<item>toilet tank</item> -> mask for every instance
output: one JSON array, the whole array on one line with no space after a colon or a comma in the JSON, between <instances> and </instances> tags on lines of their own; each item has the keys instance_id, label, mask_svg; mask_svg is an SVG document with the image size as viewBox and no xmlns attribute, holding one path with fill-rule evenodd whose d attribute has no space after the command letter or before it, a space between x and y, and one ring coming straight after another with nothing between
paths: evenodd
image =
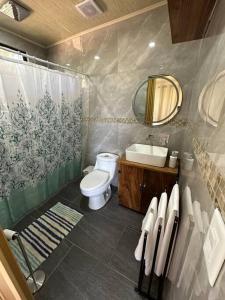
<instances>
[{"instance_id":1,"label":"toilet tank","mask_svg":"<svg viewBox=\"0 0 225 300\"><path fill-rule=\"evenodd\" d=\"M97 155L96 159L96 163L94 169L97 169L109 172L110 173L110 177L113 178L116 172L117 166L117 161L119 157L118 155L110 153L101 153Z\"/></svg>"}]
</instances>

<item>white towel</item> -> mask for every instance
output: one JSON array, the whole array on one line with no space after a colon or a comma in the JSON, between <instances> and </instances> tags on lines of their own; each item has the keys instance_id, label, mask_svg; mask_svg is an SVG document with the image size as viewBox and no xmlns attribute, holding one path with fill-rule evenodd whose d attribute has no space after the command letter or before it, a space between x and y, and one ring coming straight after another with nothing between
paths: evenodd
<instances>
[{"instance_id":1,"label":"white towel","mask_svg":"<svg viewBox=\"0 0 225 300\"><path fill-rule=\"evenodd\" d=\"M145 273L147 277L150 273L152 268L153 257L154 255L156 242L158 233L159 225L161 225L161 231L159 245L158 249L160 249L160 245L161 245L164 233L165 222L165 218L167 205L167 193L162 193L161 195L158 210L157 218L154 227L151 238L147 241L145 256Z\"/></svg>"},{"instance_id":2,"label":"white towel","mask_svg":"<svg viewBox=\"0 0 225 300\"><path fill-rule=\"evenodd\" d=\"M157 213L158 201L157 197L153 197L150 203L147 211L145 216L143 220L143 224L144 224L147 218L149 213L150 213L150 211L154 210L155 213L156 211L156 216L157 218Z\"/></svg>"},{"instance_id":3,"label":"white towel","mask_svg":"<svg viewBox=\"0 0 225 300\"><path fill-rule=\"evenodd\" d=\"M173 187L169 200L168 205L166 216L166 222L167 224L170 215L173 210L176 210L178 213L178 217L179 215L179 185L176 183Z\"/></svg>"},{"instance_id":4,"label":"white towel","mask_svg":"<svg viewBox=\"0 0 225 300\"><path fill-rule=\"evenodd\" d=\"M146 256L147 258L150 253L149 252L149 245L151 249L151 246L153 235L154 226L156 217L154 211L151 211L148 215L148 219L146 221L145 228L144 230L148 233L147 236L146 246L145 250L145 254L144 259L145 257L145 264L146 262Z\"/></svg>"},{"instance_id":5,"label":"white towel","mask_svg":"<svg viewBox=\"0 0 225 300\"><path fill-rule=\"evenodd\" d=\"M155 221L157 213L157 209L158 201L156 197L152 198L152 199L147 212L142 222L142 229L141 235L139 239L137 247L136 247L134 255L135 255L136 260L140 261L141 259L143 246L145 230L146 223L151 212L153 212L153 215L150 217L153 218L153 223L155 223Z\"/></svg>"},{"instance_id":6,"label":"white towel","mask_svg":"<svg viewBox=\"0 0 225 300\"><path fill-rule=\"evenodd\" d=\"M180 222L179 228L173 255L171 262L170 268L167 276L172 283L175 283L178 279L179 273L182 266L182 263L186 253L187 247L189 244L191 236L192 231L194 226L193 207L192 202L191 191L189 187L187 186L184 190L181 202L182 204L182 216Z\"/></svg>"},{"instance_id":7,"label":"white towel","mask_svg":"<svg viewBox=\"0 0 225 300\"><path fill-rule=\"evenodd\" d=\"M208 231L209 225L209 217L207 212L206 211L202 211L202 219L203 227L204 235L206 235Z\"/></svg>"},{"instance_id":8,"label":"white towel","mask_svg":"<svg viewBox=\"0 0 225 300\"><path fill-rule=\"evenodd\" d=\"M193 231L191 237L190 241L181 271L177 285L177 287L182 289L187 295L187 291L188 292L193 279L193 277L195 274L195 270L196 266L198 263L202 249L203 241L202 236L203 238L203 231L202 216L201 211L200 204L198 201L194 201L193 205L194 219L194 223L195 223Z\"/></svg>"},{"instance_id":9,"label":"white towel","mask_svg":"<svg viewBox=\"0 0 225 300\"><path fill-rule=\"evenodd\" d=\"M135 250L134 254L137 261L141 261L142 253L144 238L144 234L145 234L144 230L142 230L141 235L139 239L138 244Z\"/></svg>"},{"instance_id":10,"label":"white towel","mask_svg":"<svg viewBox=\"0 0 225 300\"><path fill-rule=\"evenodd\" d=\"M179 188L178 184L175 184L172 190L168 206L166 217L166 222L165 233L163 239L162 244L159 250L159 258L156 265L155 270L155 272L157 276L161 276L164 271L166 259L173 228L176 215L177 216L179 216Z\"/></svg>"}]
</instances>

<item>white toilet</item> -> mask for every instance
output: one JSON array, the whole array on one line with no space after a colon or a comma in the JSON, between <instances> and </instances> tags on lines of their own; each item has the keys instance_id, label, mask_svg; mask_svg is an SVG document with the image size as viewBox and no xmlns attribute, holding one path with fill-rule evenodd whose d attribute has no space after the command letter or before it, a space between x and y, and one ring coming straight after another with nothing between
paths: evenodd
<instances>
[{"instance_id":1,"label":"white toilet","mask_svg":"<svg viewBox=\"0 0 225 300\"><path fill-rule=\"evenodd\" d=\"M93 171L92 171L83 178L80 184L81 193L85 196L89 198L89 208L95 210L99 209L105 205L111 196L111 189L110 184L116 175L117 167L117 161L119 157L118 155L109 153L102 153L97 155L96 162L95 166Z\"/></svg>"}]
</instances>

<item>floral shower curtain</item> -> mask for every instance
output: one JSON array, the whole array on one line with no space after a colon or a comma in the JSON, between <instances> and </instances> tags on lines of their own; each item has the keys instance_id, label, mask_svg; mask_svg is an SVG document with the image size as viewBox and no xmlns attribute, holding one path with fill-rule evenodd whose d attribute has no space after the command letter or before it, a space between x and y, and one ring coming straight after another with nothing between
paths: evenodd
<instances>
[{"instance_id":1,"label":"floral shower curtain","mask_svg":"<svg viewBox=\"0 0 225 300\"><path fill-rule=\"evenodd\" d=\"M0 225L4 227L10 227L27 213L56 192L69 181L80 175L81 161L81 119L82 109L81 76L76 76L52 70L29 63L23 64L0 60Z\"/></svg>"}]
</instances>

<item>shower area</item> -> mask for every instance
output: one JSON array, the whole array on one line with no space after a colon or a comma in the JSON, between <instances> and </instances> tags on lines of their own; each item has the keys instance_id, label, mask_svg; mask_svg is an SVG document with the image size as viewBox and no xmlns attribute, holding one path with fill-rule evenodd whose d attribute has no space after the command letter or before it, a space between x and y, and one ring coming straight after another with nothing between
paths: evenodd
<instances>
[{"instance_id":1,"label":"shower area","mask_svg":"<svg viewBox=\"0 0 225 300\"><path fill-rule=\"evenodd\" d=\"M3 228L11 227L32 210L36 208L56 193L69 182L79 177L81 173L82 159L82 149L85 144L85 139L82 124L82 104L87 90L86 78L83 74L75 73L68 69L48 62L48 68L44 66L47 62L24 55L29 61L24 61L19 54L18 58L0 57L0 223ZM31 60L39 63L31 63Z\"/></svg>"}]
</instances>

